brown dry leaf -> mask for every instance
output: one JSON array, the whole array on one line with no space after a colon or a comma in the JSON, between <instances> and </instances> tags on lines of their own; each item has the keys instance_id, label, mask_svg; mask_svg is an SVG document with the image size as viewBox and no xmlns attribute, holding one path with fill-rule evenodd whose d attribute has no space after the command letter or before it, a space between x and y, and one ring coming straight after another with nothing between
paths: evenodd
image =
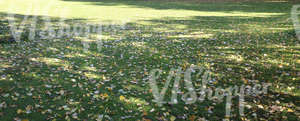
<instances>
[{"instance_id":1,"label":"brown dry leaf","mask_svg":"<svg viewBox=\"0 0 300 121\"><path fill-rule=\"evenodd\" d=\"M141 120L146 121L152 121L149 119L144 118Z\"/></svg>"},{"instance_id":2,"label":"brown dry leaf","mask_svg":"<svg viewBox=\"0 0 300 121\"><path fill-rule=\"evenodd\" d=\"M195 121L196 116L195 115L191 115L189 118L190 121Z\"/></svg>"},{"instance_id":3,"label":"brown dry leaf","mask_svg":"<svg viewBox=\"0 0 300 121\"><path fill-rule=\"evenodd\" d=\"M145 110L143 113L143 116L147 116L148 114Z\"/></svg>"},{"instance_id":4,"label":"brown dry leaf","mask_svg":"<svg viewBox=\"0 0 300 121\"><path fill-rule=\"evenodd\" d=\"M244 78L241 79L243 80L245 84L248 84L248 80Z\"/></svg>"}]
</instances>

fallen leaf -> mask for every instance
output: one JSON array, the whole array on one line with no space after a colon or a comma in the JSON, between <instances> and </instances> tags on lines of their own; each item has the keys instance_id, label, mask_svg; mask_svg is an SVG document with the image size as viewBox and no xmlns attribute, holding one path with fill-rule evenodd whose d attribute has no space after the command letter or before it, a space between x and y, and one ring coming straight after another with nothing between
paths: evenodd
<instances>
[{"instance_id":1,"label":"fallen leaf","mask_svg":"<svg viewBox=\"0 0 300 121\"><path fill-rule=\"evenodd\" d=\"M119 98L122 102L123 101L125 100L125 97L121 95Z\"/></svg>"},{"instance_id":2,"label":"fallen leaf","mask_svg":"<svg viewBox=\"0 0 300 121\"><path fill-rule=\"evenodd\" d=\"M176 117L175 116L171 116L170 119L170 121L175 121Z\"/></svg>"}]
</instances>

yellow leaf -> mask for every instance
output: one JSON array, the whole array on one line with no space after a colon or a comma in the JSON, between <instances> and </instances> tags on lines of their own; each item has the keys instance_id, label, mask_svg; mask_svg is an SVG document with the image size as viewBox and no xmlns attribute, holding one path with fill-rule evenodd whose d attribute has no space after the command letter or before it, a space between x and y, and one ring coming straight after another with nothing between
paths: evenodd
<instances>
[{"instance_id":1,"label":"yellow leaf","mask_svg":"<svg viewBox=\"0 0 300 121\"><path fill-rule=\"evenodd\" d=\"M244 81L245 84L249 83L248 82L248 80L244 78L241 79Z\"/></svg>"},{"instance_id":2,"label":"yellow leaf","mask_svg":"<svg viewBox=\"0 0 300 121\"><path fill-rule=\"evenodd\" d=\"M107 97L108 97L108 94L106 93L102 96Z\"/></svg>"},{"instance_id":3,"label":"yellow leaf","mask_svg":"<svg viewBox=\"0 0 300 121\"><path fill-rule=\"evenodd\" d=\"M100 94L101 98L105 98L109 97L107 93L103 93L105 94Z\"/></svg>"},{"instance_id":4,"label":"yellow leaf","mask_svg":"<svg viewBox=\"0 0 300 121\"><path fill-rule=\"evenodd\" d=\"M21 121L30 121L28 119L24 119Z\"/></svg>"},{"instance_id":5,"label":"yellow leaf","mask_svg":"<svg viewBox=\"0 0 300 121\"><path fill-rule=\"evenodd\" d=\"M125 97L121 95L120 97L119 97L121 101L125 100Z\"/></svg>"},{"instance_id":6,"label":"yellow leaf","mask_svg":"<svg viewBox=\"0 0 300 121\"><path fill-rule=\"evenodd\" d=\"M145 110L143 113L143 116L147 116L148 114Z\"/></svg>"},{"instance_id":7,"label":"yellow leaf","mask_svg":"<svg viewBox=\"0 0 300 121\"><path fill-rule=\"evenodd\" d=\"M176 117L175 116L171 116L170 119L170 121L175 121Z\"/></svg>"},{"instance_id":8,"label":"yellow leaf","mask_svg":"<svg viewBox=\"0 0 300 121\"><path fill-rule=\"evenodd\" d=\"M287 111L290 112L295 112L290 108L289 107Z\"/></svg>"}]
</instances>

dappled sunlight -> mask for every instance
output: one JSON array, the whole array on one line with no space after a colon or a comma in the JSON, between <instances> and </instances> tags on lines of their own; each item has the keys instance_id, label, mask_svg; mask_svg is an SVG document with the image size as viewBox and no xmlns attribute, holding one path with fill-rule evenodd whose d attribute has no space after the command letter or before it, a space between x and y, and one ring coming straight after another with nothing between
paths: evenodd
<instances>
[{"instance_id":1,"label":"dappled sunlight","mask_svg":"<svg viewBox=\"0 0 300 121\"><path fill-rule=\"evenodd\" d=\"M232 55L225 57L230 60L233 60L237 62L241 62L245 60L244 59L241 55Z\"/></svg>"},{"instance_id":2,"label":"dappled sunlight","mask_svg":"<svg viewBox=\"0 0 300 121\"><path fill-rule=\"evenodd\" d=\"M2 68L3 69L12 67L12 65L10 64L6 64L2 62L1 63L0 68Z\"/></svg>"},{"instance_id":3,"label":"dappled sunlight","mask_svg":"<svg viewBox=\"0 0 300 121\"><path fill-rule=\"evenodd\" d=\"M180 35L172 35L167 37L171 39L174 38L188 38L199 39L203 38L208 39L213 37L213 34L206 34L202 32L193 32L195 33Z\"/></svg>"},{"instance_id":4,"label":"dappled sunlight","mask_svg":"<svg viewBox=\"0 0 300 121\"><path fill-rule=\"evenodd\" d=\"M47 49L54 52L58 52L60 50L54 47L48 47Z\"/></svg>"},{"instance_id":5,"label":"dappled sunlight","mask_svg":"<svg viewBox=\"0 0 300 121\"><path fill-rule=\"evenodd\" d=\"M80 53L68 53L63 56L69 58L82 57L82 58L87 57L87 55Z\"/></svg>"},{"instance_id":6,"label":"dappled sunlight","mask_svg":"<svg viewBox=\"0 0 300 121\"><path fill-rule=\"evenodd\" d=\"M99 75L91 72L85 72L84 75L89 78L92 79L100 79L102 76Z\"/></svg>"},{"instance_id":7,"label":"dappled sunlight","mask_svg":"<svg viewBox=\"0 0 300 121\"><path fill-rule=\"evenodd\" d=\"M85 66L82 68L84 70L96 72L97 70L95 67Z\"/></svg>"},{"instance_id":8,"label":"dappled sunlight","mask_svg":"<svg viewBox=\"0 0 300 121\"><path fill-rule=\"evenodd\" d=\"M276 44L267 44L269 45L264 45L264 47L272 49L284 49L282 50L287 49L293 49L297 51L300 51L300 46L298 45L299 46L295 45L288 46Z\"/></svg>"},{"instance_id":9,"label":"dappled sunlight","mask_svg":"<svg viewBox=\"0 0 300 121\"><path fill-rule=\"evenodd\" d=\"M138 48L144 48L144 49L148 47L145 45L145 42L132 42L131 45Z\"/></svg>"},{"instance_id":10,"label":"dappled sunlight","mask_svg":"<svg viewBox=\"0 0 300 121\"><path fill-rule=\"evenodd\" d=\"M267 28L267 29L279 31L278 30L284 31L285 30L290 30L290 28Z\"/></svg>"},{"instance_id":11,"label":"dappled sunlight","mask_svg":"<svg viewBox=\"0 0 300 121\"><path fill-rule=\"evenodd\" d=\"M37 58L30 58L29 60L36 62L40 62L44 63L48 65L57 66L62 66L66 68L70 67L70 65L66 62L60 59L56 58L41 57Z\"/></svg>"},{"instance_id":12,"label":"dappled sunlight","mask_svg":"<svg viewBox=\"0 0 300 121\"><path fill-rule=\"evenodd\" d=\"M284 62L281 60L271 59L268 59L260 61L260 63L269 63L275 65L276 65L280 68L282 68L290 66L290 63L286 62Z\"/></svg>"},{"instance_id":13,"label":"dappled sunlight","mask_svg":"<svg viewBox=\"0 0 300 121\"><path fill-rule=\"evenodd\" d=\"M4 60L5 59L0 57L0 73L2 69L3 69L3 70L7 68L11 68L13 66L11 62L7 62ZM0 53L3 54L4 54L4 52Z\"/></svg>"},{"instance_id":14,"label":"dappled sunlight","mask_svg":"<svg viewBox=\"0 0 300 121\"><path fill-rule=\"evenodd\" d=\"M125 96L120 96L120 101L123 101L124 102L133 104L138 105L144 105L148 103L144 100L140 100L142 99L132 97L128 98L124 97Z\"/></svg>"},{"instance_id":15,"label":"dappled sunlight","mask_svg":"<svg viewBox=\"0 0 300 121\"><path fill-rule=\"evenodd\" d=\"M286 94L294 96L300 96L300 90L298 90L296 85L289 85L288 83L288 85L284 83L280 83L274 86L277 87L273 89L275 92L280 93ZM295 78L294 81L297 81L295 80L300 78Z\"/></svg>"},{"instance_id":16,"label":"dappled sunlight","mask_svg":"<svg viewBox=\"0 0 300 121\"><path fill-rule=\"evenodd\" d=\"M147 101L143 99L134 97L129 97L121 95L119 98L119 101L123 103L125 106L126 107L132 110L142 111L144 114L144 115L148 113L151 108L151 107Z\"/></svg>"}]
</instances>

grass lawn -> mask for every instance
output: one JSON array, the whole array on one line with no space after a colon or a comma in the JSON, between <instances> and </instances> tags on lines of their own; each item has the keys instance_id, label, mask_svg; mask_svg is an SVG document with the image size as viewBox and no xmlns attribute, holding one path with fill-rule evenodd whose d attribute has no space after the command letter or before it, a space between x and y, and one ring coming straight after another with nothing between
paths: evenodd
<instances>
[{"instance_id":1,"label":"grass lawn","mask_svg":"<svg viewBox=\"0 0 300 121\"><path fill-rule=\"evenodd\" d=\"M179 81L182 89L178 94L178 104L165 104L161 106L152 101L154 97L149 82L149 72L154 69L159 69L163 71L162 77L157 80L159 87L162 88L171 68L181 68L185 70L192 65L204 67L211 72L210 88L249 85L267 83L272 84L267 93L255 96L245 96L245 116L239 116L238 96L233 98L231 120L300 120L300 48L299 41L296 37L290 17L290 12L293 4L285 2L232 2L220 3L206 2L202 3L192 2L164 2L160 1L124 0L0 0L0 117L1 121L20 120L24 121L57 120L147 120L193 120L221 120L225 118L225 101L208 100L187 104L181 100L181 96L188 91L184 87L183 79ZM68 25L82 24L96 25L101 24L103 45L100 51L94 42L96 33L92 33L90 38L85 38L81 36L65 36L53 39L40 38L38 34L34 40L28 39L30 21L25 22L23 26L28 27L21 37L21 42L9 42L11 39L9 19L13 19L7 14L15 14L16 23L21 23L24 17L37 18L37 32L46 31L44 17L49 17L55 31L59 31L59 21L62 17ZM201 88L201 82L197 81L198 77L192 75L193 85L196 90ZM166 102L170 100L172 85L171 83L165 97ZM89 49L85 51L82 42L91 42Z\"/></svg>"}]
</instances>

